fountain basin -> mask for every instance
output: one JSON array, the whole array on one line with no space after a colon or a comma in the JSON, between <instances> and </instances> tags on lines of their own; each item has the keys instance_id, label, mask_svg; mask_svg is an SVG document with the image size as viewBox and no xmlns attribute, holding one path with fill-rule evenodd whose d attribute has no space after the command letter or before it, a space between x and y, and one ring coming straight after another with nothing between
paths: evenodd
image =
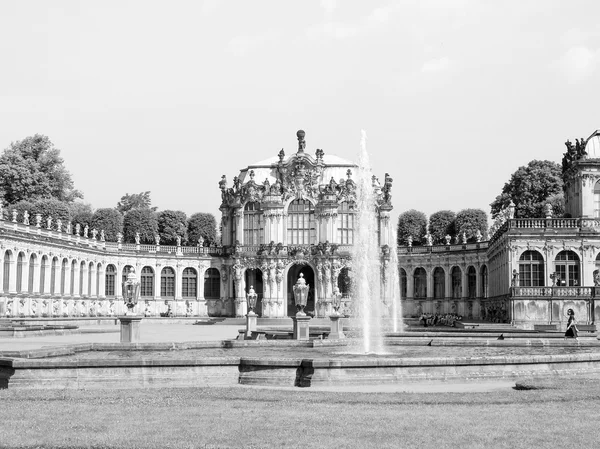
<instances>
[{"instance_id":1,"label":"fountain basin","mask_svg":"<svg viewBox=\"0 0 600 449\"><path fill-rule=\"evenodd\" d=\"M93 343L2 354L0 361L0 388L37 388L41 389L64 388L84 389L97 388L147 388L249 385L295 387L398 384L433 381L488 381L494 379L517 379L530 376L570 375L584 373L600 373L600 346L597 340L573 341L540 340L506 341L484 340L476 348L471 344L463 346L456 338L446 341L425 339L394 348L390 354L380 355L348 354L351 346L342 341L239 341L170 343L98 344ZM433 344L435 357L421 356L425 347ZM451 345L461 347L453 351L461 356L445 355L452 354Z\"/></svg>"}]
</instances>

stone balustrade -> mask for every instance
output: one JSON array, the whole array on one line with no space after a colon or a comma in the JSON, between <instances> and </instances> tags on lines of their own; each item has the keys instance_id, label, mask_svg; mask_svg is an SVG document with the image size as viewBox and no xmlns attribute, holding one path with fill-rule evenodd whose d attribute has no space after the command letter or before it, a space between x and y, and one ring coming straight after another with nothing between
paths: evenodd
<instances>
[{"instance_id":1,"label":"stone balustrade","mask_svg":"<svg viewBox=\"0 0 600 449\"><path fill-rule=\"evenodd\" d=\"M550 298L560 298L571 297L580 299L583 298L591 298L595 296L596 291L596 287L574 286L545 286L543 287L511 287L511 297L516 299L519 298L539 298L543 297ZM600 288L598 291L600 295Z\"/></svg>"}]
</instances>

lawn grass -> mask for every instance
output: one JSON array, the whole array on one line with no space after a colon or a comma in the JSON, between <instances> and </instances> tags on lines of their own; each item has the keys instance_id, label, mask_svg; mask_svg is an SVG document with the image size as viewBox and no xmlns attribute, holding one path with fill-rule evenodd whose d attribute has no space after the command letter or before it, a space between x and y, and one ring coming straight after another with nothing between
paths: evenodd
<instances>
[{"instance_id":1,"label":"lawn grass","mask_svg":"<svg viewBox=\"0 0 600 449\"><path fill-rule=\"evenodd\" d=\"M600 443L600 378L575 378L574 379L526 380L523 390L508 389L481 393L373 393L321 392L304 389L283 390L245 387L146 390L0 390L0 447L146 447L167 448L194 447L205 448L320 447L435 448L526 448L597 447Z\"/></svg>"}]
</instances>

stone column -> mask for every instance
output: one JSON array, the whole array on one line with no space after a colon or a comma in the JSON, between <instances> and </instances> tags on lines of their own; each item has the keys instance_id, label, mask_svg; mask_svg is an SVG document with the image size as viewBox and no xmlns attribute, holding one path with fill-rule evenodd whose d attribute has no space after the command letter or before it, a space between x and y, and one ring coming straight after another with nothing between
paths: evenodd
<instances>
[{"instance_id":1,"label":"stone column","mask_svg":"<svg viewBox=\"0 0 600 449\"><path fill-rule=\"evenodd\" d=\"M65 273L64 280L65 278L64 296L68 296L72 295L71 288L71 277L73 274L71 268L71 261L68 261L66 267L64 267Z\"/></svg>"},{"instance_id":2,"label":"stone column","mask_svg":"<svg viewBox=\"0 0 600 449\"><path fill-rule=\"evenodd\" d=\"M206 265L201 263L197 267L198 271L197 288L198 315L203 317L208 316L205 297L204 296L204 277L206 270L210 267Z\"/></svg>"},{"instance_id":3,"label":"stone column","mask_svg":"<svg viewBox=\"0 0 600 449\"><path fill-rule=\"evenodd\" d=\"M99 271L99 276L100 278L98 288L99 286L98 297L101 298L105 298L106 296L106 264L102 264ZM115 278L115 284L116 284L118 280L116 275Z\"/></svg>"},{"instance_id":4,"label":"stone column","mask_svg":"<svg viewBox=\"0 0 600 449\"><path fill-rule=\"evenodd\" d=\"M81 275L83 279L83 291L80 292L80 296L83 297L88 296L89 290L89 274L90 270L89 265L88 263L85 263L84 268L80 273L80 277Z\"/></svg>"},{"instance_id":5,"label":"stone column","mask_svg":"<svg viewBox=\"0 0 600 449\"><path fill-rule=\"evenodd\" d=\"M160 264L155 264L154 268L153 266L154 272L154 295L153 295L155 300L160 300L161 298L161 273L162 269Z\"/></svg>"},{"instance_id":6,"label":"stone column","mask_svg":"<svg viewBox=\"0 0 600 449\"><path fill-rule=\"evenodd\" d=\"M460 267L461 271L461 299L466 299L468 295L468 282L467 284L468 279L467 275L467 271L466 267L462 266Z\"/></svg>"},{"instance_id":7,"label":"stone column","mask_svg":"<svg viewBox=\"0 0 600 449\"><path fill-rule=\"evenodd\" d=\"M431 266L426 272L427 298L428 299L434 299L434 295L433 274Z\"/></svg>"}]
</instances>

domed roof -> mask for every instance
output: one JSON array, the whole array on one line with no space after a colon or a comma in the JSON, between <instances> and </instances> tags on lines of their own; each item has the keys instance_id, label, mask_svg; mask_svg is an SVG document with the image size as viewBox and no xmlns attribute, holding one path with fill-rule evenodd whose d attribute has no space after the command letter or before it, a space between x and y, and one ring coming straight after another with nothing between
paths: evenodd
<instances>
[{"instance_id":1,"label":"domed roof","mask_svg":"<svg viewBox=\"0 0 600 449\"><path fill-rule=\"evenodd\" d=\"M600 130L596 130L586 141L585 150L587 154L586 158L591 159L600 159Z\"/></svg>"}]
</instances>

